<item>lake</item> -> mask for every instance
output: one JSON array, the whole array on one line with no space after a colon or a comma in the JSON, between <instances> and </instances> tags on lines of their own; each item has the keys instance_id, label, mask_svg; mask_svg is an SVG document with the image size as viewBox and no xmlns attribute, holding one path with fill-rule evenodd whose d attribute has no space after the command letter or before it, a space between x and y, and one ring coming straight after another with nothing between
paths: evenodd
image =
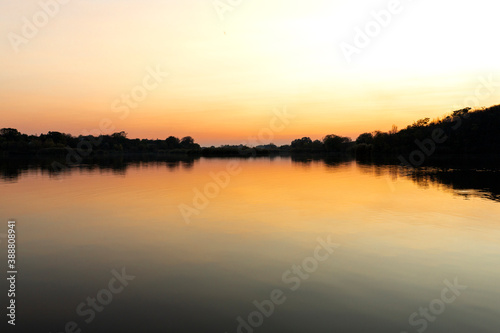
<instances>
[{"instance_id":1,"label":"lake","mask_svg":"<svg viewBox=\"0 0 500 333\"><path fill-rule=\"evenodd\" d=\"M232 332L314 332L498 332L500 321L500 174L494 169L425 168L413 171L396 165L377 165L353 161L297 159L277 157L250 159L203 158L189 161L137 162L119 166L84 165L56 175L36 167L6 172L0 182L0 217L6 228L8 219L16 219L18 258L16 331L31 332ZM3 233L2 250L6 257L6 239Z\"/></svg>"}]
</instances>

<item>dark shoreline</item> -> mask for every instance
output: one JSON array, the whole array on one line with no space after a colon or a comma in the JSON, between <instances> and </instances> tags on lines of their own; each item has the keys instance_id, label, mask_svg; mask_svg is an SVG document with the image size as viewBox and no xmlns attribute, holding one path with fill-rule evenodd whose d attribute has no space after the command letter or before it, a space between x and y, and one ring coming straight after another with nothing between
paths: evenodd
<instances>
[{"instance_id":1,"label":"dark shoreline","mask_svg":"<svg viewBox=\"0 0 500 333\"><path fill-rule=\"evenodd\" d=\"M23 134L13 128L0 128L0 159L19 157L57 160L55 168L63 168L68 165L84 163L85 160L122 158L143 159L169 159L211 157L306 156L303 158L329 158L333 156L347 156L361 160L368 160L376 162L403 164L409 167L419 167L431 163L462 163L481 164L485 161L492 163L500 161L500 133L498 129L500 125L500 105L474 110L467 108L455 111L446 117L432 121L428 118L421 119L398 131L396 126L389 132L376 131L361 134L354 142L351 138L328 134L321 140L313 140L308 137L293 140L289 145L276 146L272 143L259 142L251 147L244 145L224 145L217 147L202 147L190 136L179 138L170 136L165 139L129 139L124 131L98 136L89 135L76 137L69 134L51 131L46 134L34 135Z\"/></svg>"},{"instance_id":2,"label":"dark shoreline","mask_svg":"<svg viewBox=\"0 0 500 333\"><path fill-rule=\"evenodd\" d=\"M362 165L388 165L401 166L410 169L418 169L427 167L469 169L500 169L500 154L436 154L427 156L421 165L409 166L401 162L402 154L391 154L377 153L358 155L354 153L321 152L315 153L280 151L268 151L260 149L250 149L245 153L228 153L218 154L214 153L206 154L201 152L179 153L157 152L139 153L117 152L93 153L89 156L82 157L80 161L76 162L66 154L8 154L0 155L0 169L4 169L6 165L23 167L30 166L52 169L55 173L57 168L53 167L54 163L70 168L85 165L92 165L101 166L143 162L179 162L190 163L202 158L213 159L238 158L244 159L261 158L289 158L293 161L307 163L313 161L322 161L331 164L354 161Z\"/></svg>"}]
</instances>

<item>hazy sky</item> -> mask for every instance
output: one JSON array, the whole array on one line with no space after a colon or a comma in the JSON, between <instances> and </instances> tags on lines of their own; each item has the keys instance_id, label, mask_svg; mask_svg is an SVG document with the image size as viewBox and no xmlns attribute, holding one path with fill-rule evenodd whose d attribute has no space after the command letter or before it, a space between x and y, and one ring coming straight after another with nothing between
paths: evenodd
<instances>
[{"instance_id":1,"label":"hazy sky","mask_svg":"<svg viewBox=\"0 0 500 333\"><path fill-rule=\"evenodd\" d=\"M500 83L499 6L498 1L404 0L398 1L348 0L219 0L61 0L23 1L0 0L0 67L1 127L13 127L30 134L56 130L76 135L99 129L104 118L114 129L128 131L129 137L154 138L191 135L203 145L242 142L269 126L275 108L286 109L295 116L285 128L274 133L274 143L287 143L295 137L309 136L315 139L331 133L356 138L360 133L377 129L387 131L394 123L401 128L420 118L440 116L467 104L487 106L500 103L500 86L484 84L484 79ZM371 36L360 36L358 31L366 29ZM345 56L346 49L351 51L350 57Z\"/></svg>"}]
</instances>

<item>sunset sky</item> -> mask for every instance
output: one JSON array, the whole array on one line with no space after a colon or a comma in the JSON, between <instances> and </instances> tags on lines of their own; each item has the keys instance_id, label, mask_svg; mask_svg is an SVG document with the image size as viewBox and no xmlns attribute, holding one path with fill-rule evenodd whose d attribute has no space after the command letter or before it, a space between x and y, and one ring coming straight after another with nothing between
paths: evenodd
<instances>
[{"instance_id":1,"label":"sunset sky","mask_svg":"<svg viewBox=\"0 0 500 333\"><path fill-rule=\"evenodd\" d=\"M0 67L1 127L12 127L30 135L58 131L77 135L99 129L102 119L109 119L116 131L125 130L130 138L161 138L190 135L203 145L243 142L268 127L274 110L285 108L296 117L281 131L275 133L274 142L282 145L297 137L308 136L316 140L330 133L356 138L362 132L377 130L388 131L394 123L401 128L420 118L435 118L471 103L478 92L478 106L488 106L500 103L500 86L483 84L489 80L500 83L498 33L500 26L498 16L500 5L492 0L464 1L401 0L398 7L389 1L357 0L276 0L221 0L217 11L212 0L66 0L16 1L0 1ZM362 49L348 61L341 48L342 43L354 44L357 28L362 30L376 22L372 12L385 11L392 6L398 9ZM121 98L133 92L142 98L125 105ZM169 74L156 82L149 72L159 70ZM221 13L222 4L232 9ZM52 13L52 17L42 12L42 7ZM145 91L143 81L151 88Z\"/></svg>"}]
</instances>

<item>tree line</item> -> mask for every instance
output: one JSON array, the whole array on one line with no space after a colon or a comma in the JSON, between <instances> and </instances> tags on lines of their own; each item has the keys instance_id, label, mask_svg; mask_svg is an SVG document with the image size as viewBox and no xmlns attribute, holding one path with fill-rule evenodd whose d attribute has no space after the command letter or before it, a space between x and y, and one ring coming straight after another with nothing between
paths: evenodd
<instances>
[{"instance_id":1,"label":"tree line","mask_svg":"<svg viewBox=\"0 0 500 333\"><path fill-rule=\"evenodd\" d=\"M123 152L140 153L166 151L173 152L188 152L197 151L201 149L200 145L196 143L192 137L188 136L181 138L170 136L163 140L137 139L131 139L127 138L127 133L123 131L114 133L110 135L103 135L97 136L89 135L85 136L81 135L77 137L64 133L53 131L48 132L47 134L33 135L22 134L17 129L9 128L4 128L0 130L0 151L4 154L30 154L35 153L42 154L63 154L70 150L75 150L84 151L86 155L109 152Z\"/></svg>"},{"instance_id":2,"label":"tree line","mask_svg":"<svg viewBox=\"0 0 500 333\"><path fill-rule=\"evenodd\" d=\"M473 110L469 107L454 111L448 115L432 120L428 118L421 119L399 131L394 124L389 132L383 132L379 130L360 134L354 142L349 138L331 134L326 136L321 140L312 140L308 137L294 140L289 148L293 152L303 152L307 153L322 152L353 153L357 156L368 156L380 154L393 155L410 153L414 151L421 151L427 155L468 154L500 154L500 104L487 108Z\"/></svg>"},{"instance_id":3,"label":"tree line","mask_svg":"<svg viewBox=\"0 0 500 333\"><path fill-rule=\"evenodd\" d=\"M179 138L170 136L163 140L139 139L129 139L124 131L109 135L91 136L74 136L64 133L51 131L46 134L34 135L23 134L12 128L4 128L0 130L0 156L21 154L31 155L35 153L39 155L64 154L69 150L74 149L91 154L125 153L174 154L181 154L209 156L257 156L290 153L314 154L331 153L343 153L361 156L369 156L375 154L403 154L417 150L441 154L469 154L500 153L500 105L474 110L467 108L461 109L443 117L432 121L428 118L418 120L399 131L395 125L389 132L376 131L360 134L354 142L351 138L331 134L327 135L321 140L313 140L309 137L295 139L289 145L277 146L272 143L255 147L249 147L242 145L225 145L218 147L202 147L190 136Z\"/></svg>"},{"instance_id":4,"label":"tree line","mask_svg":"<svg viewBox=\"0 0 500 333\"><path fill-rule=\"evenodd\" d=\"M389 132L376 131L371 133L363 133L356 140L356 154L384 153L393 154L405 154L417 150L424 151L427 155L432 154L440 155L453 154L500 154L500 104L487 108L473 110L469 107L455 111L450 114L432 121L428 118L421 119L399 131L395 127Z\"/></svg>"}]
</instances>

